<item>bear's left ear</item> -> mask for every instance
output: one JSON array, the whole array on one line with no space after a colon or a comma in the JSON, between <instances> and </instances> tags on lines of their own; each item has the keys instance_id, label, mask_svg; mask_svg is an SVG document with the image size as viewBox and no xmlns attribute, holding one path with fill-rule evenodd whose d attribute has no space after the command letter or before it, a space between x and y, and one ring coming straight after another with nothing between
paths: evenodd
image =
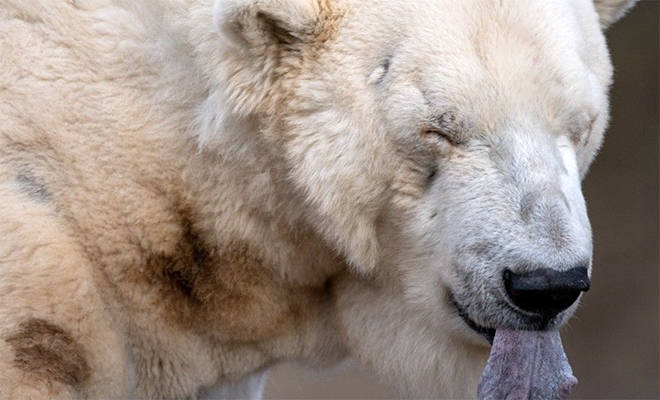
<instances>
[{"instance_id":1,"label":"bear's left ear","mask_svg":"<svg viewBox=\"0 0 660 400\"><path fill-rule=\"evenodd\" d=\"M316 31L320 22L321 12L320 0L215 0L213 13L216 26L233 45L249 50L257 55L262 52L268 52L273 46L284 45L296 45L310 39Z\"/></svg>"},{"instance_id":2,"label":"bear's left ear","mask_svg":"<svg viewBox=\"0 0 660 400\"><path fill-rule=\"evenodd\" d=\"M197 48L199 63L205 71L216 83L219 95L222 99L220 107L238 117L258 114L269 115L284 93L280 85L284 84L283 77L298 68L307 48L311 48L319 39L327 37L329 22L335 20L331 0L216 0L212 8L202 8L194 15L191 38ZM206 10L210 10L215 28L213 32L207 32Z\"/></svg>"},{"instance_id":3,"label":"bear's left ear","mask_svg":"<svg viewBox=\"0 0 660 400\"><path fill-rule=\"evenodd\" d=\"M594 3L599 16L601 27L605 29L625 15L626 12L631 9L638 0L594 0Z\"/></svg>"}]
</instances>

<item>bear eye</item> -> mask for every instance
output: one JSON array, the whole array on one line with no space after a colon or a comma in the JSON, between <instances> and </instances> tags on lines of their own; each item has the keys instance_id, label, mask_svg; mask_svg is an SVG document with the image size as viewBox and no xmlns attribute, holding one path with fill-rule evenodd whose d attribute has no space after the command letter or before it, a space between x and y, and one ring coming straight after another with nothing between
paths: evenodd
<instances>
[{"instance_id":1,"label":"bear eye","mask_svg":"<svg viewBox=\"0 0 660 400\"><path fill-rule=\"evenodd\" d=\"M447 142L453 146L457 146L460 144L457 140L455 136L439 128L435 127L429 127L424 132L424 136L438 140L442 140Z\"/></svg>"},{"instance_id":2,"label":"bear eye","mask_svg":"<svg viewBox=\"0 0 660 400\"><path fill-rule=\"evenodd\" d=\"M437 114L429 118L426 124L424 132L425 136L432 137L436 140L440 139L454 146L459 146L465 143L465 138L462 132L466 129L465 128L455 113L451 112L446 112L439 114Z\"/></svg>"}]
</instances>

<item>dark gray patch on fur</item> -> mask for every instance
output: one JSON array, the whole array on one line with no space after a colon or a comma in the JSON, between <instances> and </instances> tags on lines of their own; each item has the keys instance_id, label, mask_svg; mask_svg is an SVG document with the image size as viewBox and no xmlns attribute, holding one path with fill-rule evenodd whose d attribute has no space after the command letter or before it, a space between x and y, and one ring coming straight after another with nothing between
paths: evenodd
<instances>
[{"instance_id":1,"label":"dark gray patch on fur","mask_svg":"<svg viewBox=\"0 0 660 400\"><path fill-rule=\"evenodd\" d=\"M387 57L380 65L381 70L382 68L382 73L379 78L376 82L377 84L381 84L384 82L385 78L388 74L391 66L391 57Z\"/></svg>"},{"instance_id":2,"label":"dark gray patch on fur","mask_svg":"<svg viewBox=\"0 0 660 400\"><path fill-rule=\"evenodd\" d=\"M52 200L52 196L45 184L40 181L31 171L21 171L16 176L16 180L20 187L22 193L26 194L31 199L43 203L50 203Z\"/></svg>"}]
</instances>

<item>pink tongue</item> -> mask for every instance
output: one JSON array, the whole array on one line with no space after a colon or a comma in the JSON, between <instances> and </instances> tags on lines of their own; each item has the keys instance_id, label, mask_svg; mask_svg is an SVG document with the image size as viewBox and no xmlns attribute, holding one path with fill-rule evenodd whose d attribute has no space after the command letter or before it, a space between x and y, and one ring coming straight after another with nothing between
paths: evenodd
<instances>
[{"instance_id":1,"label":"pink tongue","mask_svg":"<svg viewBox=\"0 0 660 400\"><path fill-rule=\"evenodd\" d=\"M563 349L560 336L558 331L541 332L537 331L518 331L499 329L496 332L490 356L478 387L478 400L527 400L532 399L555 400L566 399L569 395L571 390L577 383Z\"/></svg>"}]
</instances>

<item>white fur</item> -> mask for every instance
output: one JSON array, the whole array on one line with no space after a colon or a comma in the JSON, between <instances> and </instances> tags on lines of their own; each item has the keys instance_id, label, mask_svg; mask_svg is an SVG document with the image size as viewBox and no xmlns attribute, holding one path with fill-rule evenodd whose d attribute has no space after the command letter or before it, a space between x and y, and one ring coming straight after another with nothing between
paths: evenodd
<instances>
[{"instance_id":1,"label":"white fur","mask_svg":"<svg viewBox=\"0 0 660 400\"><path fill-rule=\"evenodd\" d=\"M453 296L476 322L487 327L532 328L510 304L501 285L504 268L527 271L540 266L561 270L591 262L591 233L580 183L602 142L609 115L608 90L613 74L602 31L633 5L634 1L592 0L382 0L144 0L84 0L32 2L4 0L0 8L0 200L4 204L0 222L0 322L0 339L14 338L28 320L43 319L64 330L82 348L90 373L75 384L29 373L14 363L15 341L0 340L0 398L88 396L113 398L260 397L266 368L287 359L318 367L354 357L411 397L472 397L489 350L485 340L466 326L449 298ZM185 292L218 281L217 287L201 296L203 307L180 300ZM181 273L161 284L162 273L179 266L178 257L198 268L194 277ZM559 328L572 314L576 304L548 324ZM201 323L183 311L203 310Z\"/></svg>"}]
</instances>

